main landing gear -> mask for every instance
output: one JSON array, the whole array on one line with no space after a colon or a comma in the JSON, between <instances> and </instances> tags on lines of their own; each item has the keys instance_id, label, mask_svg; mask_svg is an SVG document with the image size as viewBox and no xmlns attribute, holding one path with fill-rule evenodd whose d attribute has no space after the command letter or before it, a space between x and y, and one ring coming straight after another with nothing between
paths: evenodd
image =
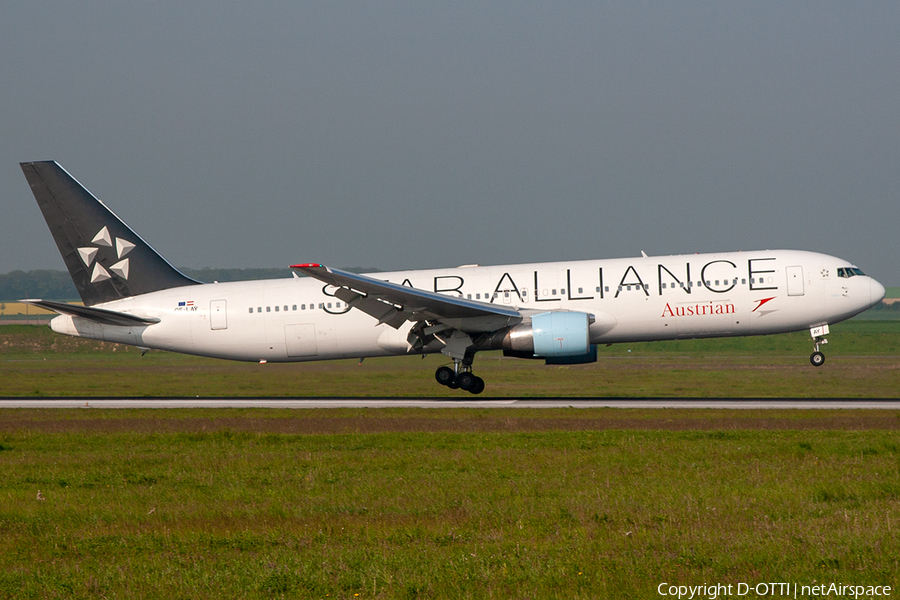
<instances>
[{"instance_id":1,"label":"main landing gear","mask_svg":"<svg viewBox=\"0 0 900 600\"><path fill-rule=\"evenodd\" d=\"M437 369L435 373L435 378L438 383L446 386L452 389L461 389L469 392L473 394L479 394L485 389L485 383L483 379L475 375L471 371L471 364L467 365L458 360L454 360L454 369L447 366L442 366Z\"/></svg>"},{"instance_id":2,"label":"main landing gear","mask_svg":"<svg viewBox=\"0 0 900 600\"><path fill-rule=\"evenodd\" d=\"M810 331L816 348L810 357L810 361L813 366L818 367L822 366L825 361L825 355L820 350L820 345L828 344L827 340L824 336L829 333L829 329L828 325L811 328Z\"/></svg>"}]
</instances>

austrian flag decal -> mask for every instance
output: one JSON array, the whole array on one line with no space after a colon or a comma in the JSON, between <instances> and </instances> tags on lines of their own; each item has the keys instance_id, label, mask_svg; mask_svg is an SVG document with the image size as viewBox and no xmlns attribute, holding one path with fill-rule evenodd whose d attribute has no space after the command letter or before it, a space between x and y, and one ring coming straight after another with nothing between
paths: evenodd
<instances>
[{"instance_id":1,"label":"austrian flag decal","mask_svg":"<svg viewBox=\"0 0 900 600\"><path fill-rule=\"evenodd\" d=\"M198 309L194 301L179 301L176 308L173 310L176 312L196 312Z\"/></svg>"}]
</instances>

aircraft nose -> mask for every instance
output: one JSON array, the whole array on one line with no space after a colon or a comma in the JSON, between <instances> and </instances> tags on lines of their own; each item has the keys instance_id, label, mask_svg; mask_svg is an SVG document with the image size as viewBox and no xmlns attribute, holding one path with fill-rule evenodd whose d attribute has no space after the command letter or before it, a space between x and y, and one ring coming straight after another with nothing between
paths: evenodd
<instances>
[{"instance_id":1,"label":"aircraft nose","mask_svg":"<svg viewBox=\"0 0 900 600\"><path fill-rule=\"evenodd\" d=\"M875 280L870 278L870 300L873 306L885 298L886 290L882 284Z\"/></svg>"}]
</instances>

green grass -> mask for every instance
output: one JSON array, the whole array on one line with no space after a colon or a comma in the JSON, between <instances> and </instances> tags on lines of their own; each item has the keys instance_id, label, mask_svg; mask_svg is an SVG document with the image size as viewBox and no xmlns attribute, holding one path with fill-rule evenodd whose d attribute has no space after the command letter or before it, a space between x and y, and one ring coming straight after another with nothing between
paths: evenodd
<instances>
[{"instance_id":1,"label":"green grass","mask_svg":"<svg viewBox=\"0 0 900 600\"><path fill-rule=\"evenodd\" d=\"M836 325L824 350L828 356L825 366L816 370L807 361L813 346L805 333L770 336L625 344L600 348L597 364L547 367L540 362L503 358L498 352L478 353L474 369L488 382L484 397L597 396L626 397L899 397L900 389L900 321L851 321ZM435 385L433 371L448 360L441 356L368 359L360 366L356 360L285 364L239 363L153 351L142 357L136 348L62 336L40 326L1 326L0 331L0 396L354 396L432 396L469 397L465 394Z\"/></svg>"},{"instance_id":2,"label":"green grass","mask_svg":"<svg viewBox=\"0 0 900 600\"><path fill-rule=\"evenodd\" d=\"M900 571L900 439L900 415L885 411L681 411L588 410L506 411L396 409L328 411L0 411L0 596L12 598L654 598L659 583L684 584L783 581L897 585Z\"/></svg>"}]
</instances>

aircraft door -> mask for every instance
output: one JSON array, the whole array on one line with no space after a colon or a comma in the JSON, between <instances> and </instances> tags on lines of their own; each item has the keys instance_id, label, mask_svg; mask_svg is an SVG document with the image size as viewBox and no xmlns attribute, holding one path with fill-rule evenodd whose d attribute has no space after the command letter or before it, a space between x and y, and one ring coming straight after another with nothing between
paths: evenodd
<instances>
[{"instance_id":1,"label":"aircraft door","mask_svg":"<svg viewBox=\"0 0 900 600\"><path fill-rule=\"evenodd\" d=\"M803 270L802 266L789 266L785 268L787 279L787 292L788 296L803 296L805 292L804 287L803 274Z\"/></svg>"},{"instance_id":2,"label":"aircraft door","mask_svg":"<svg viewBox=\"0 0 900 600\"><path fill-rule=\"evenodd\" d=\"M285 332L286 348L288 357L295 357L314 356L318 355L318 350L316 338L316 329L314 324L298 324L294 325L285 325Z\"/></svg>"},{"instance_id":3,"label":"aircraft door","mask_svg":"<svg viewBox=\"0 0 900 600\"><path fill-rule=\"evenodd\" d=\"M209 311L210 317L209 321L211 330L222 330L227 329L227 325L226 300L214 300L210 302L210 307Z\"/></svg>"}]
</instances>

